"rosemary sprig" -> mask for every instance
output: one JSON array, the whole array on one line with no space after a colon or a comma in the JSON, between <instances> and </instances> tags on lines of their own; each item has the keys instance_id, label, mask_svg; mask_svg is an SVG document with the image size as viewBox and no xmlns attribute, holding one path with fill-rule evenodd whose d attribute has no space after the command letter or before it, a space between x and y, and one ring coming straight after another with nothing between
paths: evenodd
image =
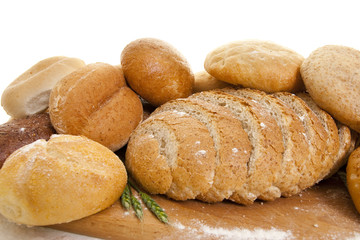
<instances>
[{"instance_id":1,"label":"rosemary sprig","mask_svg":"<svg viewBox=\"0 0 360 240\"><path fill-rule=\"evenodd\" d=\"M129 185L135 189L139 194L142 200L145 204L150 210L160 221L164 223L168 223L168 217L164 210L158 205L154 199L152 199L149 195L144 192L143 192L135 185L129 180Z\"/></svg>"},{"instance_id":2,"label":"rosemary sprig","mask_svg":"<svg viewBox=\"0 0 360 240\"><path fill-rule=\"evenodd\" d=\"M131 201L129 185L127 183L126 185L122 195L121 196L121 203L123 207L127 210L130 210L131 206Z\"/></svg>"}]
</instances>

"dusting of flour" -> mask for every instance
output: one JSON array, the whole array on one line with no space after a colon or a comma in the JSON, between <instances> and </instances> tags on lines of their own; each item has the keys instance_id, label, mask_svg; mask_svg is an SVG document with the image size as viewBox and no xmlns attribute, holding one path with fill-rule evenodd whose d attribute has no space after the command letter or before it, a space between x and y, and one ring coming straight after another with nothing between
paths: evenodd
<instances>
[{"instance_id":1,"label":"dusting of flour","mask_svg":"<svg viewBox=\"0 0 360 240\"><path fill-rule=\"evenodd\" d=\"M252 230L240 228L233 228L229 229L221 227L211 227L197 220L191 222L190 226L185 226L179 222L173 222L171 225L175 228L181 230L183 238L188 240L191 236L191 239L208 239L231 240L245 240L243 239L252 240L258 240L256 239L266 240L268 239L275 240L294 239L294 237L290 231L284 231L273 228L267 229L256 228Z\"/></svg>"}]
</instances>

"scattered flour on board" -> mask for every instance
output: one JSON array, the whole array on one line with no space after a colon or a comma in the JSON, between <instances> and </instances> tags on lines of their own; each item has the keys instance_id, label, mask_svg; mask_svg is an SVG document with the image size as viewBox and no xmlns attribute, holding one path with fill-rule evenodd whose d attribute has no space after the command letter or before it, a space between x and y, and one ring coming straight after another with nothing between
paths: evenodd
<instances>
[{"instance_id":1,"label":"scattered flour on board","mask_svg":"<svg viewBox=\"0 0 360 240\"><path fill-rule=\"evenodd\" d=\"M182 231L184 239L209 239L232 240L242 240L246 239L251 240L268 240L266 239L277 240L294 239L294 237L290 231L284 231L273 228L269 229L264 229L256 228L253 230L238 228L234 228L230 229L219 227L211 227L202 223L199 221L193 221L189 226L185 226L179 222L175 222L170 225Z\"/></svg>"}]
</instances>

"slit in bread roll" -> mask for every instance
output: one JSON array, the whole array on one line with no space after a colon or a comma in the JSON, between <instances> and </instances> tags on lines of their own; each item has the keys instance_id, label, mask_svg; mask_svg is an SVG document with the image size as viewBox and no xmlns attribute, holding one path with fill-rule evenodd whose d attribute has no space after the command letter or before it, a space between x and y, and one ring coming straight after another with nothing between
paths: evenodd
<instances>
[{"instance_id":1,"label":"slit in bread roll","mask_svg":"<svg viewBox=\"0 0 360 240\"><path fill-rule=\"evenodd\" d=\"M19 149L9 156L0 172L0 213L9 220L16 223L34 226L41 226L68 222L94 214L110 206L121 196L127 182L127 174L123 163L112 151L100 144L85 137L68 135L53 135L49 141L38 140Z\"/></svg>"},{"instance_id":2,"label":"slit in bread roll","mask_svg":"<svg viewBox=\"0 0 360 240\"><path fill-rule=\"evenodd\" d=\"M20 118L41 112L48 108L49 102L49 97L51 90L60 79L79 68L85 66L85 63L80 59L61 56L57 56L42 60L30 68L11 83L3 92L1 100L1 104L8 115L12 116L14 118Z\"/></svg>"}]
</instances>

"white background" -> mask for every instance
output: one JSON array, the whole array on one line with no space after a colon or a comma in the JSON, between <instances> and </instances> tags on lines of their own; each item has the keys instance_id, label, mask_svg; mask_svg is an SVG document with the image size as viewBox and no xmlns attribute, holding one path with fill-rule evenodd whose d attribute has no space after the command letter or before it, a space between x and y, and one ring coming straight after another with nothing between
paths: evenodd
<instances>
[{"instance_id":1,"label":"white background","mask_svg":"<svg viewBox=\"0 0 360 240\"><path fill-rule=\"evenodd\" d=\"M328 44L340 44L360 49L360 16L357 1L319 1L315 0L289 1L262 1L256 0L250 1L198 1L194 0L170 1L158 1L154 0L142 1L117 1L103 0L99 1L85 0L40 1L36 0L20 1L1 1L0 6L0 93L15 78L42 59L58 55L82 58L86 63L105 62L112 64L119 64L121 51L129 42L142 37L152 37L164 40L176 47L187 59L195 72L203 70L203 62L207 53L220 45L236 40L253 39L269 40L290 48L307 57L310 52L321 46ZM0 108L0 123L9 119Z\"/></svg>"}]
</instances>

